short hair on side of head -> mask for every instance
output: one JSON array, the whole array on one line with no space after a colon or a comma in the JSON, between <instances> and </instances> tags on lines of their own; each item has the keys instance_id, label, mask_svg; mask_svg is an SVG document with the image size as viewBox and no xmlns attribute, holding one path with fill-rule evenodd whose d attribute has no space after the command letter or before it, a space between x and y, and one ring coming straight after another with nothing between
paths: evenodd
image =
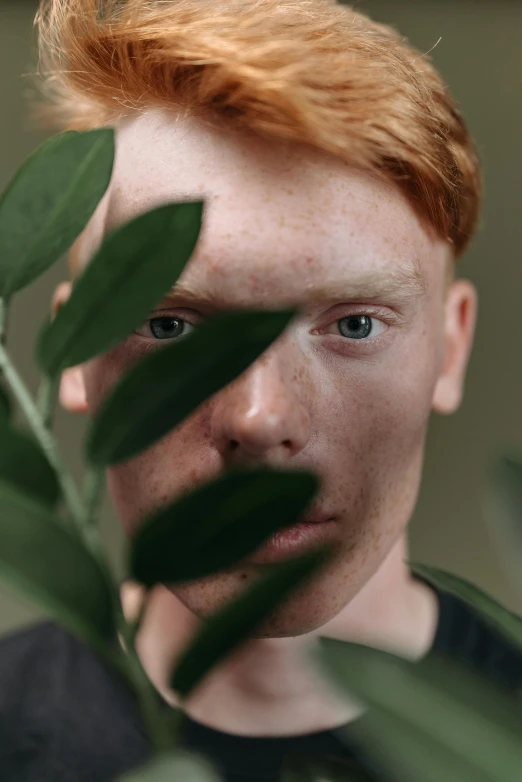
<instances>
[{"instance_id":1,"label":"short hair on side of head","mask_svg":"<svg viewBox=\"0 0 522 782\"><path fill-rule=\"evenodd\" d=\"M333 0L42 0L36 21L39 31L40 61L39 72L45 99L36 112L49 128L82 130L114 125L122 118L155 107L165 107L208 119L230 119L235 128L249 130L265 137L309 144L398 186L426 226L450 245L454 258L464 254L477 227L482 199L482 181L478 153L458 107L429 57L410 45L396 30Z\"/></svg>"}]
</instances>

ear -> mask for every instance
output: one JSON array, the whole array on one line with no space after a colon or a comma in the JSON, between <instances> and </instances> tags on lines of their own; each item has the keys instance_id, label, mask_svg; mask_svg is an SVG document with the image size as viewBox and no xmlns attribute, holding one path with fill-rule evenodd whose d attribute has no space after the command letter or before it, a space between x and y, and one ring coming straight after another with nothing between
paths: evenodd
<instances>
[{"instance_id":1,"label":"ear","mask_svg":"<svg viewBox=\"0 0 522 782\"><path fill-rule=\"evenodd\" d=\"M432 404L433 410L442 414L452 414L459 408L462 401L466 372L474 338L478 305L478 295L475 287L469 280L458 279L450 285L446 296L444 338L445 348L445 357L442 369L435 387Z\"/></svg>"},{"instance_id":2,"label":"ear","mask_svg":"<svg viewBox=\"0 0 522 782\"><path fill-rule=\"evenodd\" d=\"M71 413L85 414L88 410L82 367L78 366L65 369L62 374L60 384L60 391L59 396L62 407ZM71 282L65 282L58 285L54 293L52 300L52 317L55 317L61 306L66 302L70 295L72 288Z\"/></svg>"},{"instance_id":3,"label":"ear","mask_svg":"<svg viewBox=\"0 0 522 782\"><path fill-rule=\"evenodd\" d=\"M129 623L137 619L144 600L147 596L147 590L143 585L131 580L127 580L122 583L120 587L120 593L122 606L125 617Z\"/></svg>"}]
</instances>

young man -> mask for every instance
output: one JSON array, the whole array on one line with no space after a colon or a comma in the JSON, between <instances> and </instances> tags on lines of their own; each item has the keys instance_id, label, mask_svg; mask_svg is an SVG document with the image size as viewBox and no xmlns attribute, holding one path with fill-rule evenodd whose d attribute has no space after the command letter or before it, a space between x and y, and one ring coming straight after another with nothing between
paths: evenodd
<instances>
[{"instance_id":1,"label":"young man","mask_svg":"<svg viewBox=\"0 0 522 782\"><path fill-rule=\"evenodd\" d=\"M443 82L429 61L395 32L332 0L194 0L106 2L100 15L97 0L47 0L39 16L42 64L54 102L53 112L60 128L116 127L117 155L111 188L70 256L74 275L83 269L108 231L162 202L205 199L202 236L180 282L140 328L107 354L64 373L60 397L67 410L92 413L131 364L162 341L178 339L214 313L229 308L301 306L300 315L260 359L165 438L138 457L108 471L109 489L126 532L130 535L146 514L238 463L316 470L323 486L306 519L325 525L325 535L337 543L338 556L325 574L289 599L273 616L263 637L253 638L207 678L185 706L184 744L210 756L227 780L277 780L283 759L296 752L355 758L356 750L342 742L334 730L359 718L357 706L336 699L306 657L319 635L358 641L421 658L437 650L464 661L513 690L522 680L520 658L463 604L412 578L407 566L407 528L418 494L430 411L449 414L459 408L474 331L478 296L471 282L454 277L455 260L465 252L477 224L481 195L479 166L472 139ZM105 782L145 760L148 751L133 701L92 653L56 625L44 622L5 638L0 648L0 768L2 781ZM154 589L138 639L139 654L151 679L167 703L177 705L167 680L175 659L202 620L241 591L272 558L307 546L295 530L228 572L180 587ZM136 595L131 584L121 591L128 614L134 612ZM55 309L68 297L68 282L56 291Z\"/></svg>"}]
</instances>

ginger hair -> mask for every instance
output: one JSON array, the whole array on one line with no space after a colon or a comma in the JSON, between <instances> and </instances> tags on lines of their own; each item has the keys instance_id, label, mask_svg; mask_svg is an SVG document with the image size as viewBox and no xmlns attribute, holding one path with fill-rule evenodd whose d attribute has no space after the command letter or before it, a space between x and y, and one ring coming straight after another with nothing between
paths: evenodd
<instances>
[{"instance_id":1,"label":"ginger hair","mask_svg":"<svg viewBox=\"0 0 522 782\"><path fill-rule=\"evenodd\" d=\"M39 29L40 68L45 100L38 110L54 128L83 130L114 125L125 116L160 105L205 118L218 117L268 138L307 143L396 184L408 199L421 220L451 246L454 258L464 253L478 224L482 195L480 164L472 138L450 92L428 57L412 46L393 29L333 0L42 0L36 23Z\"/></svg>"}]
</instances>

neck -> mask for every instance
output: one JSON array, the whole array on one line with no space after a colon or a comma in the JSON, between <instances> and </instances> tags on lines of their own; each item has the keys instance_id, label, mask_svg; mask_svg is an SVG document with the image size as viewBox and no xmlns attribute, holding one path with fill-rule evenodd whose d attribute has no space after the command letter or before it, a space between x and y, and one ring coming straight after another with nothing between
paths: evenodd
<instances>
[{"instance_id":1,"label":"neck","mask_svg":"<svg viewBox=\"0 0 522 782\"><path fill-rule=\"evenodd\" d=\"M309 659L309 653L320 636L362 643L417 659L425 655L431 648L438 620L438 606L435 594L423 584L413 580L406 565L407 547L405 538L399 541L377 572L350 603L333 619L316 631L294 638L252 639L211 672L182 707L189 716L218 730L250 736L301 734L334 728L356 718L361 712L357 705L337 698ZM176 695L168 687L169 675L177 658L199 626L199 621L166 587L157 587L151 594L137 640L138 653L151 680L163 697L177 707ZM135 596L129 586L122 589L123 606L127 613L132 613Z\"/></svg>"}]
</instances>

